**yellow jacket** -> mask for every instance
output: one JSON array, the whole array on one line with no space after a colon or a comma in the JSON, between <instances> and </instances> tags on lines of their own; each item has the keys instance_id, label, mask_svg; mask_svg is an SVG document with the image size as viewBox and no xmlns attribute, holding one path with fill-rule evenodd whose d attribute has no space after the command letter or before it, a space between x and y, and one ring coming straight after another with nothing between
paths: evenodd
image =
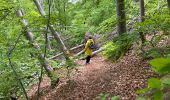
<instances>
[{"instance_id":1,"label":"yellow jacket","mask_svg":"<svg viewBox=\"0 0 170 100\"><path fill-rule=\"evenodd\" d=\"M90 56L92 55L92 51L94 51L90 48L90 44L95 42L92 40L94 39L88 39L85 45L84 51L85 53L85 55Z\"/></svg>"}]
</instances>

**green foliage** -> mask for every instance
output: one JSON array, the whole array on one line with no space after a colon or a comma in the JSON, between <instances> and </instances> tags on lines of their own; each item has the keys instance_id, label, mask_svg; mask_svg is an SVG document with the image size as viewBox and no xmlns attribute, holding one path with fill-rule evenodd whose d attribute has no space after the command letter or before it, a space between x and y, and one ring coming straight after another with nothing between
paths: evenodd
<instances>
[{"instance_id":1,"label":"green foliage","mask_svg":"<svg viewBox=\"0 0 170 100\"><path fill-rule=\"evenodd\" d=\"M115 60L115 61L125 54L130 48L135 40L137 39L135 34L133 33L129 33L131 34L126 35L128 34L124 34L117 37L113 39L113 42L111 42L107 43L104 47L105 50L103 52L104 56L105 56L109 59Z\"/></svg>"},{"instance_id":2,"label":"green foliage","mask_svg":"<svg viewBox=\"0 0 170 100\"><path fill-rule=\"evenodd\" d=\"M163 98L163 92L162 91L158 91L154 93L153 98L155 100L162 100Z\"/></svg>"},{"instance_id":3,"label":"green foliage","mask_svg":"<svg viewBox=\"0 0 170 100\"><path fill-rule=\"evenodd\" d=\"M19 2L16 0L3 0L0 4L1 8L0 9L0 16L4 16L5 17L0 17L0 99L2 96L2 100L8 100L12 93L13 94L17 94L15 95L20 96L22 95L22 91L18 82L9 64L7 56L9 50L13 47L18 36L18 35L22 33L22 35L14 51L11 56L12 65L13 65L15 69L19 76L18 78L21 79L22 83L23 83L25 88L26 88L34 82L32 78L36 79L40 71L39 63L37 63L37 59L32 58L30 55L31 52L35 57L37 51L29 46L27 40L25 39L23 26L20 20L23 19L16 16L16 11L21 8L21 5L24 10L28 11L27 15L29 15L29 19L34 20L30 18L32 18L37 17L37 13L36 13L34 8L32 8L33 6L33 2L28 0ZM35 36L41 36L36 33ZM30 16L34 15L34 17Z\"/></svg>"},{"instance_id":4,"label":"green foliage","mask_svg":"<svg viewBox=\"0 0 170 100\"><path fill-rule=\"evenodd\" d=\"M150 49L144 53L144 58L148 59L146 58L153 58L151 59L156 58L164 57L168 56L169 52L170 54L170 48L168 47L161 47L159 48L155 47Z\"/></svg>"},{"instance_id":5,"label":"green foliage","mask_svg":"<svg viewBox=\"0 0 170 100\"><path fill-rule=\"evenodd\" d=\"M3 69L6 69L2 71L4 72L0 72L1 73L0 78L0 96L5 97L9 98L8 97L10 96L10 92L8 91L14 92L18 90L17 84L18 85L14 75L11 70L11 69L6 66L7 67ZM2 65L0 69L2 70L3 68L2 69L3 65Z\"/></svg>"},{"instance_id":6,"label":"green foliage","mask_svg":"<svg viewBox=\"0 0 170 100\"><path fill-rule=\"evenodd\" d=\"M146 18L146 20L144 22L136 24L136 27L137 31L145 32L146 34L146 32L159 31L169 31L170 23L170 17L168 13L168 10L164 10L166 11L160 13L160 12L155 13L151 16L148 18Z\"/></svg>"},{"instance_id":7,"label":"green foliage","mask_svg":"<svg viewBox=\"0 0 170 100\"><path fill-rule=\"evenodd\" d=\"M170 32L169 28L170 26L170 18L168 8L164 6L168 3L164 1L156 1L152 0L148 0L144 3L150 3L146 6L146 10L147 8L149 9L146 13L145 21L141 23L136 23L135 28L136 31L139 32L143 32L146 36L146 34L153 35L153 38L150 40L149 41L150 44L155 47L162 38L162 36L168 35ZM154 49L147 51L149 52L144 55L147 58L157 58L163 56L160 50L153 48ZM153 8L151 9L149 8ZM145 45L147 45L146 43Z\"/></svg>"},{"instance_id":8,"label":"green foliage","mask_svg":"<svg viewBox=\"0 0 170 100\"><path fill-rule=\"evenodd\" d=\"M114 42L110 42L108 43L104 46L105 50L104 52L103 50L103 53L107 58L112 59L114 57L116 60L117 58L116 59L115 54L117 54L117 49L118 47L117 46L112 43Z\"/></svg>"},{"instance_id":9,"label":"green foliage","mask_svg":"<svg viewBox=\"0 0 170 100\"><path fill-rule=\"evenodd\" d=\"M161 74L161 75L164 74L170 73L170 67L169 69L170 65L170 58L158 58L153 60L149 63L154 67L152 67L154 71L155 71Z\"/></svg>"},{"instance_id":10,"label":"green foliage","mask_svg":"<svg viewBox=\"0 0 170 100\"><path fill-rule=\"evenodd\" d=\"M67 30L69 34L72 33L72 34L75 38L70 40L68 44L69 45L74 45L77 43L79 43L79 45L84 37L84 33L88 32L95 33L102 33L111 32L115 26L116 21L114 20L116 19L115 14L114 16L116 10L115 7L115 3L111 0L102 0L98 2L93 0L94 1L80 1L74 5L71 5L70 3L70 8L68 8L68 16L70 19L70 21L68 22L70 26L71 27Z\"/></svg>"},{"instance_id":11,"label":"green foliage","mask_svg":"<svg viewBox=\"0 0 170 100\"><path fill-rule=\"evenodd\" d=\"M30 58L30 52L33 53L32 51L36 51L30 48L29 47L25 41L20 41L17 47L17 48L13 53L12 58L11 56L12 63L15 69L19 76L19 77L22 81L25 87L29 86L31 81L32 81L32 78L37 77L38 73L36 72L39 71L39 64L38 64L36 59L34 59ZM11 49L5 46L7 45L3 44L3 46L1 48L2 52L0 54L1 55L0 59L2 63L0 69L1 70L0 73L0 92L1 96L9 97L11 94L9 93L15 93L19 95L23 94L22 93L22 90L21 92L20 87L17 80L16 81L16 77L13 72L13 71L9 65L8 63L7 56L8 51L5 50ZM11 47L12 47L13 43L8 42L10 43L7 44ZM14 37L13 37L11 38L16 38Z\"/></svg>"},{"instance_id":12,"label":"green foliage","mask_svg":"<svg viewBox=\"0 0 170 100\"><path fill-rule=\"evenodd\" d=\"M161 56L160 52L156 49L152 49L150 50L146 52L145 51L144 58L157 58L161 57Z\"/></svg>"},{"instance_id":13,"label":"green foliage","mask_svg":"<svg viewBox=\"0 0 170 100\"><path fill-rule=\"evenodd\" d=\"M105 20L101 23L99 24L99 28L97 29L97 33L105 33L113 31L113 27L116 26L116 16L113 16Z\"/></svg>"},{"instance_id":14,"label":"green foliage","mask_svg":"<svg viewBox=\"0 0 170 100\"><path fill-rule=\"evenodd\" d=\"M115 1L111 0L90 0L92 1L86 0L87 1L83 0L84 1L80 1L73 5L74 4L69 4L69 7L67 11L68 17L70 20L67 25L71 26L68 28L67 33L69 34L71 33L75 38L69 41L68 45L74 45L77 43L81 44L80 43L84 36L85 31L86 32L96 33L102 34L103 36L107 36L106 32L107 33L109 33L115 30L117 21L116 20L116 7ZM138 11L138 3L137 3L132 0L128 1L126 1L126 7L130 8L128 9L126 9L127 15L127 23L135 17L137 17ZM64 33L65 35L65 32Z\"/></svg>"},{"instance_id":15,"label":"green foliage","mask_svg":"<svg viewBox=\"0 0 170 100\"><path fill-rule=\"evenodd\" d=\"M120 97L118 96L110 96L110 94L106 93L102 93L98 95L100 96L96 97L99 98L101 100L106 100L111 97L111 100L120 100Z\"/></svg>"},{"instance_id":16,"label":"green foliage","mask_svg":"<svg viewBox=\"0 0 170 100\"><path fill-rule=\"evenodd\" d=\"M161 81L159 79L155 78L150 78L148 81L148 87L151 88L155 88L160 89L161 87Z\"/></svg>"},{"instance_id":17,"label":"green foliage","mask_svg":"<svg viewBox=\"0 0 170 100\"><path fill-rule=\"evenodd\" d=\"M101 100L106 100L106 98L110 95L108 94L100 94L100 96Z\"/></svg>"},{"instance_id":18,"label":"green foliage","mask_svg":"<svg viewBox=\"0 0 170 100\"><path fill-rule=\"evenodd\" d=\"M148 92L149 91L151 90L148 88L143 88L145 89L137 90L136 93L139 94L144 94Z\"/></svg>"},{"instance_id":19,"label":"green foliage","mask_svg":"<svg viewBox=\"0 0 170 100\"><path fill-rule=\"evenodd\" d=\"M47 23L47 18L41 17L34 4L33 0L1 0L0 5L0 99L3 98L8 99L12 92L22 96L22 92L14 74L8 63L7 55L8 51L14 44L19 33L23 33L23 34L18 44L11 57L12 63L20 78L24 84L24 86L27 88L31 83L33 77L36 81L39 75L40 69L40 64L35 57L40 53L44 52L45 42L42 34ZM81 0L75 4L70 3L66 0L54 0L53 5L51 8L51 16L50 21L58 32L63 36L74 36L71 40L65 42L67 46L72 47L78 44L81 44L85 32L99 33L104 36L108 34L103 33L106 33L113 31L116 25L115 4L114 0ZM160 30L165 33L169 33L170 18L168 13L169 12L162 8L159 12L154 13L157 6L156 0L146 0L147 4L146 8L150 10L147 11L147 17L145 22L137 24L136 27L137 32L141 31L145 32L149 32L155 30ZM105 56L111 59L117 60L128 50L136 39L137 36L133 34L127 34L117 37L111 42L110 42L104 46L107 49L103 52ZM38 42L41 50L37 51L37 50L30 47L29 42L25 39L23 30L24 32L23 24L19 21L23 19L27 19L28 23L28 30L33 31L34 36L34 40ZM138 4L132 0L126 0L126 4L127 22L138 15ZM56 41L51 40L52 51L47 51L47 57L53 55L59 51ZM168 68L162 65L156 66L158 64L153 61L152 63L156 64L153 68L158 72L164 74L170 72L163 72ZM23 9L25 16L21 17L17 17L15 12L19 9ZM72 68L75 66L74 62L71 60L66 62L66 67ZM48 14L48 5L46 0L42 2L46 13ZM60 62L51 61L51 64L56 67L60 67ZM52 81L58 79L58 75L55 73L53 73ZM167 79L160 82L169 86L169 80ZM160 57L159 53L155 52L150 56L154 57ZM150 87L156 87L159 85L150 83ZM166 3L160 0L160 7ZM112 97L112 100L114 100L118 97ZM103 100L107 95L102 96ZM152 81L159 81L157 80L149 80ZM159 96L154 98L162 97L158 95ZM159 56L153 56L157 54ZM162 94L159 91L158 94Z\"/></svg>"},{"instance_id":20,"label":"green foliage","mask_svg":"<svg viewBox=\"0 0 170 100\"><path fill-rule=\"evenodd\" d=\"M170 79L166 79L162 80L162 83L166 85L170 85Z\"/></svg>"},{"instance_id":21,"label":"green foliage","mask_svg":"<svg viewBox=\"0 0 170 100\"><path fill-rule=\"evenodd\" d=\"M72 68L74 68L76 65L74 61L72 60L74 59L70 59L66 61L66 65L65 66Z\"/></svg>"},{"instance_id":22,"label":"green foliage","mask_svg":"<svg viewBox=\"0 0 170 100\"><path fill-rule=\"evenodd\" d=\"M166 78L160 79L156 78L152 78L148 80L148 87L144 89L140 90L137 91L138 94L145 94L152 91L153 92L152 97L145 97L148 98L153 98L153 100L163 100L164 92L163 93L164 89L165 89L170 86L170 78L168 77ZM158 59L154 59L150 61L150 63L152 66L153 70L157 72L162 75L166 75L170 73L169 69L170 65L170 58L156 58Z\"/></svg>"},{"instance_id":23,"label":"green foliage","mask_svg":"<svg viewBox=\"0 0 170 100\"><path fill-rule=\"evenodd\" d=\"M114 96L110 99L113 100L119 100L120 97L118 96Z\"/></svg>"},{"instance_id":24,"label":"green foliage","mask_svg":"<svg viewBox=\"0 0 170 100\"><path fill-rule=\"evenodd\" d=\"M145 98L139 97L135 100L145 100Z\"/></svg>"}]
</instances>

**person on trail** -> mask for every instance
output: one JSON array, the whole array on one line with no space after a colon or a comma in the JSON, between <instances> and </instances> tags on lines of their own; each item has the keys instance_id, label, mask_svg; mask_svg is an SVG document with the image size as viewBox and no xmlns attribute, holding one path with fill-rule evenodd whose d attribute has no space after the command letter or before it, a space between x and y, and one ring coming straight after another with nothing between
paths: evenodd
<instances>
[{"instance_id":1,"label":"person on trail","mask_svg":"<svg viewBox=\"0 0 170 100\"><path fill-rule=\"evenodd\" d=\"M94 42L91 35L90 37L89 35L89 37L85 45L85 47L83 51L85 52L86 58L86 64L89 64L90 62L90 61L94 47Z\"/></svg>"}]
</instances>

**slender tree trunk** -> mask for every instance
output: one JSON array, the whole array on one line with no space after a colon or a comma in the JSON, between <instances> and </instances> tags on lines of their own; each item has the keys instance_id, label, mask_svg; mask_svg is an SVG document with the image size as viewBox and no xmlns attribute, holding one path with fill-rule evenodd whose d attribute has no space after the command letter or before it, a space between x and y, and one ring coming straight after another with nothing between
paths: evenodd
<instances>
[{"instance_id":1,"label":"slender tree trunk","mask_svg":"<svg viewBox=\"0 0 170 100\"><path fill-rule=\"evenodd\" d=\"M169 10L170 10L170 0L167 0L167 2Z\"/></svg>"},{"instance_id":2,"label":"slender tree trunk","mask_svg":"<svg viewBox=\"0 0 170 100\"><path fill-rule=\"evenodd\" d=\"M117 31L120 35L121 34L126 32L126 21L125 8L124 0L116 0L116 4L117 18L117 22L118 20L117 27Z\"/></svg>"},{"instance_id":3,"label":"slender tree trunk","mask_svg":"<svg viewBox=\"0 0 170 100\"><path fill-rule=\"evenodd\" d=\"M47 40L47 47L50 51L51 50L50 39L48 35Z\"/></svg>"},{"instance_id":4,"label":"slender tree trunk","mask_svg":"<svg viewBox=\"0 0 170 100\"><path fill-rule=\"evenodd\" d=\"M66 28L67 24L67 20L66 11L66 7L67 5L66 0L63 0L64 4L63 4L64 16L64 22L65 20L64 26L65 30L67 30L67 26Z\"/></svg>"},{"instance_id":5,"label":"slender tree trunk","mask_svg":"<svg viewBox=\"0 0 170 100\"><path fill-rule=\"evenodd\" d=\"M53 69L50 65L48 61L43 57L43 54L39 53L38 54L38 60L39 60L42 67L44 67L45 70L48 76L48 78L49 76L52 81L53 73L52 75ZM38 50L39 51L41 51L39 45L34 41L33 37L33 33L32 32L27 30L28 29L25 29L25 35L27 39L28 40L29 40L31 46ZM19 17L23 17L24 15L22 11L20 10L17 11L17 16ZM27 28L28 24L27 20L23 19L21 21L25 27Z\"/></svg>"},{"instance_id":6,"label":"slender tree trunk","mask_svg":"<svg viewBox=\"0 0 170 100\"><path fill-rule=\"evenodd\" d=\"M66 59L69 59L69 55L68 57L69 54L69 51L62 40L61 37L58 32L55 31L53 26L51 25L49 25L49 30L50 28L51 33L54 37L56 41L60 43L61 48ZM40 4L38 0L34 0L34 2L36 6L37 7L39 12L40 12L41 16L45 17L46 15L45 11L44 10Z\"/></svg>"},{"instance_id":7,"label":"slender tree trunk","mask_svg":"<svg viewBox=\"0 0 170 100\"><path fill-rule=\"evenodd\" d=\"M140 0L140 22L142 22L146 19L144 19L145 15L145 9L144 4L144 0Z\"/></svg>"},{"instance_id":8,"label":"slender tree trunk","mask_svg":"<svg viewBox=\"0 0 170 100\"><path fill-rule=\"evenodd\" d=\"M46 45L49 51L50 49L51 51L50 39L49 34L47 34L47 45ZM44 31L42 33L43 37L46 38L45 33L47 32L45 28Z\"/></svg>"},{"instance_id":9,"label":"slender tree trunk","mask_svg":"<svg viewBox=\"0 0 170 100\"><path fill-rule=\"evenodd\" d=\"M63 52L65 58L68 59L69 59L69 55L68 57L69 53L69 51L62 40L59 34L59 32L58 34L50 24L49 30L50 29L52 34L54 37L56 41L60 43L60 46Z\"/></svg>"},{"instance_id":10,"label":"slender tree trunk","mask_svg":"<svg viewBox=\"0 0 170 100\"><path fill-rule=\"evenodd\" d=\"M140 0L140 22L142 22L145 20L144 16L145 18L145 13L144 0ZM145 36L143 32L138 32L140 33L140 37L142 42L142 45L145 41Z\"/></svg>"}]
</instances>

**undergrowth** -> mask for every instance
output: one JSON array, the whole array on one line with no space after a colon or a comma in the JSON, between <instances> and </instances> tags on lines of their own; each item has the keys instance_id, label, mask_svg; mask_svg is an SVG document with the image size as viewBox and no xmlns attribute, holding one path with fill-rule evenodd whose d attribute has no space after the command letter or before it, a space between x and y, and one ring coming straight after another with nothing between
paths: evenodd
<instances>
[{"instance_id":1,"label":"undergrowth","mask_svg":"<svg viewBox=\"0 0 170 100\"><path fill-rule=\"evenodd\" d=\"M123 34L119 36L114 38L111 42L108 42L105 46L104 44L104 49L103 54L105 57L114 61L118 60L118 59L126 53L131 47L137 38L137 35L134 33L130 33L127 35L128 34Z\"/></svg>"}]
</instances>

